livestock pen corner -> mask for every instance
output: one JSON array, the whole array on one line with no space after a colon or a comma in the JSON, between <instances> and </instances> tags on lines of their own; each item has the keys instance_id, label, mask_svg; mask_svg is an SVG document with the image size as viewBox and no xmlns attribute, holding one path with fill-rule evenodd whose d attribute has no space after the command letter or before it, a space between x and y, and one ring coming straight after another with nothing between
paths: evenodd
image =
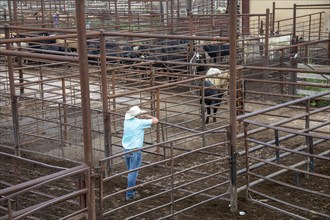
<instances>
[{"instance_id":1,"label":"livestock pen corner","mask_svg":"<svg viewBox=\"0 0 330 220\"><path fill-rule=\"evenodd\" d=\"M179 13L177 18L167 6L164 13L153 12L154 1L141 7L144 2L110 2L105 7L104 2L88 2L86 27L83 15L75 17L75 11L82 11L83 4L75 4L70 0L65 16L61 11L57 23L43 24L50 19L45 15L53 10L57 3L41 6L37 1L29 1L28 5L36 3L32 8L44 8L44 12L28 18L24 26L4 25L5 39L1 39L0 74L0 126L1 164L0 219L27 218L42 219L101 218L157 218L192 219L198 217L233 219L242 217L237 210L243 210L248 218L308 218L329 219L330 215L328 208L330 191L327 186L329 178L329 79L329 38L320 31L323 12L277 21L270 12L248 15L235 15L236 8L232 6L229 14L209 14ZM146 132L143 150L143 161L136 188L142 195L140 199L128 202L124 200L128 172L124 166L121 140L125 112L133 105L140 106L161 121ZM26 15L27 10L21 4L21 9L14 11L19 17ZM95 17L95 10L106 10L110 10ZM115 4L121 10L114 14L111 10ZM218 71L213 75L205 74L212 68ZM248 26L237 28L240 21ZM27 24L35 23L41 27L31 27ZM296 37L304 33L304 41ZM216 110L208 114L208 107ZM307 98L301 91L309 92ZM127 14L127 6L133 6ZM150 13L142 13L147 7ZM213 85L204 84L212 81Z\"/></svg>"}]
</instances>

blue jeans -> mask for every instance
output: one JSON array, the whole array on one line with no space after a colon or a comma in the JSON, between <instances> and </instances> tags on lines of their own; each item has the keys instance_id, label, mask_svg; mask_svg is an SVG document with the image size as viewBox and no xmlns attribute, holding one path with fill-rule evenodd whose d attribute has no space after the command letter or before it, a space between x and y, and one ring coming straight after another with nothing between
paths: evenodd
<instances>
[{"instance_id":1,"label":"blue jeans","mask_svg":"<svg viewBox=\"0 0 330 220\"><path fill-rule=\"evenodd\" d=\"M135 169L140 167L142 163L142 155L141 151L134 151L136 152L127 153L125 156L125 160L127 169L130 170ZM132 187L136 185L136 180L138 175L138 171L136 171L128 173L127 184L127 188ZM136 193L136 189L131 189L133 190L128 190L126 193L126 199L129 199L134 197ZM124 152L130 151L128 150L124 150Z\"/></svg>"}]
</instances>

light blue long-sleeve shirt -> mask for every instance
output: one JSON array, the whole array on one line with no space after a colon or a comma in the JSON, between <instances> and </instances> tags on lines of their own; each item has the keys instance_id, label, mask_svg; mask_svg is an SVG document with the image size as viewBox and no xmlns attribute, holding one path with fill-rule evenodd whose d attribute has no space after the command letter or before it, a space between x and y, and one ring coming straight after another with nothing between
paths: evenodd
<instances>
[{"instance_id":1,"label":"light blue long-sleeve shirt","mask_svg":"<svg viewBox=\"0 0 330 220\"><path fill-rule=\"evenodd\" d=\"M122 140L122 144L125 149L129 150L137 148L141 148L143 147L144 137L144 129L149 128L151 127L152 123L152 119L145 119L134 118L130 119L125 119L124 122L124 132Z\"/></svg>"}]
</instances>

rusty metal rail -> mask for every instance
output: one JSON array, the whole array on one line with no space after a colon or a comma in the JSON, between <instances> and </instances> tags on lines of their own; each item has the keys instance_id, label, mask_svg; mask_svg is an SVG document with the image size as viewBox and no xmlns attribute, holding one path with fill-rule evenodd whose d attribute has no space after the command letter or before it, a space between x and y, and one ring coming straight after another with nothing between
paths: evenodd
<instances>
[{"instance_id":1,"label":"rusty metal rail","mask_svg":"<svg viewBox=\"0 0 330 220\"><path fill-rule=\"evenodd\" d=\"M137 206L142 207L141 204L156 199L159 201L164 199L164 202L155 204L153 207L146 210L132 213L127 213L126 218L128 219L145 216L145 215L165 218L177 215L182 212L215 199L222 199L229 200L228 183L229 171L227 161L230 156L220 152L226 149L228 142L221 142L194 149L180 149L177 145L183 140L192 138L198 136L203 137L210 134L218 134L227 132L216 129L202 132L189 129L193 134L190 134L164 141L148 146L141 148L145 152L159 147L166 153L158 160L154 162L150 162L137 169L130 171L123 170L119 167L114 167L110 170L107 169L107 164L112 160L123 157L125 154L131 152L119 153L110 157L100 160L100 185L99 204L100 208L99 218L105 218L109 216L115 217L119 213L128 208L133 209ZM134 187L144 194L144 198L124 204L120 204L124 198L123 194L128 190L121 186L116 187L109 192L109 186L116 183L122 179L126 180L125 176L130 172L138 170L141 173L142 177L138 179L139 184ZM195 161L195 165L186 167L178 167L181 161L195 154L199 159ZM181 203L194 197L199 197L200 201L182 209L174 208ZM198 170L208 166L213 171L207 174ZM219 178L212 186L207 186L203 187L203 182L212 182ZM217 163L223 163L226 168L214 169ZM143 190L151 187L157 189L156 191L147 193ZM181 176L190 176L188 181L181 182ZM191 189L197 184L199 186L197 191ZM176 199L177 193L185 195ZM161 209L162 211L161 217L157 214ZM160 122L165 125L170 126L172 124ZM178 128L185 129L179 126L173 125Z\"/></svg>"},{"instance_id":2,"label":"rusty metal rail","mask_svg":"<svg viewBox=\"0 0 330 220\"><path fill-rule=\"evenodd\" d=\"M8 69L0 72L9 72L14 79L11 88L29 88L30 91L17 96L12 90L12 107L15 117L23 119L14 121L14 126L20 126L14 140L27 150L35 143L46 143L42 141L55 141L53 148L61 147L63 157L69 153L76 161L83 145L82 136L85 140L85 162L91 166L94 158L108 158L100 163L103 188L99 199L105 201L100 203L100 216L109 216L134 206L170 194L169 199L159 206L130 215L128 218L135 218L168 208L167 216L156 216L160 218L170 217L217 198L228 199L228 195L235 196L236 184L236 177L249 169L249 174L260 179L250 183L250 192L257 194L257 191L251 188L270 176L261 177L251 170L271 165L278 158L290 158L294 155L305 156L319 160L324 159L325 155L318 156L301 152L304 148L291 148L284 153L239 170L236 175L236 156L250 155L266 148L281 150L275 142L303 136L308 139L311 146L319 146L328 140L324 131L314 136L315 130L327 126L328 122L318 121L308 117L330 109L325 107L314 111L307 108L305 113L295 117L279 115L287 119L268 125L255 123L259 128L247 131L249 136L278 128L276 132L289 134L280 138L263 142L254 141L255 146L246 153L236 152L237 142L243 134L236 135L236 120L254 124L246 117L264 116L273 114L262 110L236 117L236 110L243 112L245 103L258 103L236 95L236 88L242 82L269 85L281 84L288 86L298 86L297 82L286 82L270 80L266 77L262 80L250 79L243 81L235 77L244 75L244 71L262 71L267 76L270 71L285 73L310 72L329 75L323 71L288 68L248 66L236 66L236 59L243 59L235 54L251 42L261 40L257 38L236 39L236 7L232 7L230 15L218 15L211 13L207 15L189 15L182 18L171 18L172 28L155 28L159 23L155 21L147 27L149 16L137 16L132 8L128 15L108 13L95 18L95 12L86 17L90 19L106 18L113 23L85 31L85 16L78 17L79 30L55 28L41 28L25 26L6 26L5 29L14 32L33 32L48 31L59 35L44 37L32 37L0 40L0 44L7 44L7 49L0 51L0 55L7 55ZM190 84L197 80L203 80L206 76L194 76L187 74L187 70L177 68L183 65L187 67L194 66L179 59L172 61L148 61L106 55L105 40L128 40L128 44L135 46L147 41L151 45L157 46L152 39L184 39L202 44L213 42L230 42L230 65L212 64L202 64L207 68L212 67L224 69L231 68L230 99L223 100L219 118L224 119L216 124L205 125L199 101L201 97L188 93L202 90ZM119 160L123 155L112 151L112 147L121 148L122 118L126 109L136 103L150 110L150 113L166 121L146 134L148 147L142 150L150 157L141 171L159 170L162 176L156 176L151 180L146 176L140 179L141 183L136 187L143 189L147 187L165 190L160 192L150 192L145 199L120 206L106 203L121 198L125 190L115 180L122 181L127 173L111 160ZM39 78L30 83L22 71L29 67L13 66L11 62L14 57L29 57L54 61L65 61L69 64L80 64L78 69L66 76L46 80L44 73L36 74ZM12 43L62 39L75 39L79 37L79 50L84 51L80 57L75 53L66 53L40 54L17 47L8 47ZM268 54L278 50L282 52L279 63L293 55L291 49L298 47L303 48L320 43L326 44L330 40L323 40L272 49L265 48L266 57L252 57L262 64L277 63L278 59L268 60ZM237 15L243 19L257 17L253 22L255 26L251 27L251 35L257 36L264 29L261 20L266 19L266 34L268 38L271 15L268 10L265 14ZM275 93L237 88L237 91L243 91L250 95L256 95L298 98L293 94ZM229 120L231 135L214 144L209 144L207 137L215 134L226 136L218 130L228 125ZM99 55L86 55L86 37L100 42ZM204 173L198 168L222 165L227 159L231 159L231 168L212 173ZM317 121L319 125L307 127L296 132L295 127L286 124L307 117L306 124ZM191 157L196 154L203 156L196 166L184 167L180 160ZM200 188L198 184L218 177L222 182ZM189 201L193 196L204 199L186 207L180 206L182 201ZM218 36L224 24L230 24L231 28L223 35L230 33L231 38ZM184 146L192 144L192 139L202 148L195 150L188 149ZM78 89L71 81L81 76L82 89ZM286 107L295 111L296 107L280 105L267 109L271 111ZM40 205L45 206L68 198L64 196ZM68 218L85 213L85 208L66 216ZM86 102L81 108L81 100L86 101L88 95L97 95ZM69 196L85 195L87 191L78 191ZM88 103L95 104L89 118ZM91 58L96 59L93 64L87 65L85 60ZM236 198L233 196L231 209L236 209ZM232 146L227 149L220 148L228 143L228 137ZM142 24L138 32L134 31L134 24ZM81 4L76 0L77 11L82 12ZM46 89L54 80L61 83ZM292 170L296 171L303 162L298 162ZM49 66L41 64L30 66L35 68ZM173 26L178 27L178 34L173 34ZM87 135L82 135L83 126L88 131ZM220 151L227 151L232 154L224 156ZM89 201L90 207L95 208L93 199ZM46 24L43 12L41 26ZM287 171L286 167L280 167L282 174ZM165 76L175 78L167 81L163 80ZM70 97L77 104L67 103ZM70 26L71 16L64 24ZM243 100L243 105L237 105L237 100ZM89 92L88 87L94 87L95 91ZM32 207L24 211L29 212L37 207ZM311 137L323 139L310 141ZM223 191L214 193L216 187ZM135 64L128 65L123 62L128 61ZM56 135L46 133L55 130ZM173 134L166 134L170 131L178 131ZM190 188L197 184L196 191ZM46 52L36 48L35 52ZM166 67L155 67L161 63ZM178 88L183 92L172 92ZM291 106L299 103L290 101ZM177 200L174 195L183 196ZM327 89L329 85L319 85ZM87 187L94 186L90 181ZM44 98L46 93L52 96ZM107 166L110 159L110 171ZM170 179L168 185L163 182ZM162 16L169 16L166 11ZM187 179L179 179L186 175ZM182 105L188 109L182 110ZM74 154L69 149L75 149ZM247 55L243 50L242 55ZM251 138L247 141L253 142Z\"/></svg>"},{"instance_id":3,"label":"rusty metal rail","mask_svg":"<svg viewBox=\"0 0 330 220\"><path fill-rule=\"evenodd\" d=\"M310 100L329 94L330 92L325 92L309 97L303 98L286 103L264 109L238 117L239 120L243 120L244 124L244 135L245 145L247 181L245 187L241 187L239 190L246 189L246 198L258 203L259 204L278 211L290 216L302 219L308 219L310 215L316 215L320 217L330 218L329 213L322 211L322 206L317 210L313 209L311 203L305 203L297 198L292 202L288 193L282 193L284 195L275 197L272 192L262 192L259 188L260 184L266 182L279 190L287 191L287 188L295 192L306 192L306 198L317 197L322 197L326 201L330 199L330 194L323 191L330 177L327 173L322 173L322 166L330 161L328 145L330 138L328 134L330 122L329 120L318 124L321 126L314 126L313 130L309 126L310 110ZM298 129L286 128L278 124L274 125L269 125L254 121L248 118L286 107L298 103L307 103L306 106L305 122L302 122L304 128L303 132ZM312 190L308 189L308 181L301 177L300 179L299 174L303 174L313 179L317 178L320 186ZM274 133L274 140L269 142L260 139L255 135L266 131L270 131ZM276 172L261 174L257 171L266 167L273 167L280 170ZM292 171L294 174L295 184L289 183L283 174ZM254 198L254 194L264 199L271 200L274 204L270 204ZM253 125L257 127L254 132L248 133L247 127ZM286 139L279 139L279 133L287 134ZM324 135L313 131L325 129ZM294 144L288 142L288 136L291 140L295 136ZM254 147L253 152L248 146L257 144L258 147ZM265 156L262 157L257 153L262 149ZM298 144L305 147L295 148ZM304 183L305 187L299 185L300 182ZM304 148L308 152L301 152ZM324 108L325 111L330 108ZM275 156L270 158L273 154Z\"/></svg>"},{"instance_id":4,"label":"rusty metal rail","mask_svg":"<svg viewBox=\"0 0 330 220\"><path fill-rule=\"evenodd\" d=\"M7 157L6 160L13 160L13 162L9 164L2 164L2 166L11 166L11 170L15 170L15 175L32 168L41 170L52 170L51 174L45 174L42 176L35 179L31 179L16 185L9 186L0 190L0 197L1 214L0 219L6 219L33 218L41 215L47 207L48 209L47 213L44 213L44 216L57 216L57 218L61 218L76 217L86 215L87 209L83 201L89 190L86 188L89 175L89 168L85 165L79 165L75 167L69 168L53 166L29 159L19 157L12 155L1 153L1 156ZM68 185L66 186L61 186L61 181L63 183L77 179L77 188ZM20 206L19 204L23 203L28 202L28 206ZM56 207L57 208L63 211L60 212L55 212ZM68 207L62 205L66 203L70 204ZM59 190L54 192L53 188ZM35 173L39 176L40 176L40 173ZM36 171L31 171L31 173Z\"/></svg>"}]
</instances>

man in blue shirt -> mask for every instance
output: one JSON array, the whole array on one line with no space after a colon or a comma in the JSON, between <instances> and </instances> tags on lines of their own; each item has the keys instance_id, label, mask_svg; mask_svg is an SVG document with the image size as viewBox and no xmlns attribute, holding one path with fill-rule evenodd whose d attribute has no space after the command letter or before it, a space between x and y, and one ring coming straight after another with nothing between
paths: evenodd
<instances>
[{"instance_id":1,"label":"man in blue shirt","mask_svg":"<svg viewBox=\"0 0 330 220\"><path fill-rule=\"evenodd\" d=\"M136 151L132 152L129 152L136 149L140 149L143 147L144 137L144 129L149 128L154 124L158 124L158 119L145 113L147 111L142 110L137 106L133 106L127 111L125 115L124 126L124 131L122 140L122 144L125 152L129 153L125 154L125 159L126 165L128 170L136 169L140 167L142 163L142 154L141 150ZM138 175L138 171L128 173L128 188L136 186L136 180ZM137 194L136 189L131 189L126 192L126 200L133 199Z\"/></svg>"}]
</instances>

